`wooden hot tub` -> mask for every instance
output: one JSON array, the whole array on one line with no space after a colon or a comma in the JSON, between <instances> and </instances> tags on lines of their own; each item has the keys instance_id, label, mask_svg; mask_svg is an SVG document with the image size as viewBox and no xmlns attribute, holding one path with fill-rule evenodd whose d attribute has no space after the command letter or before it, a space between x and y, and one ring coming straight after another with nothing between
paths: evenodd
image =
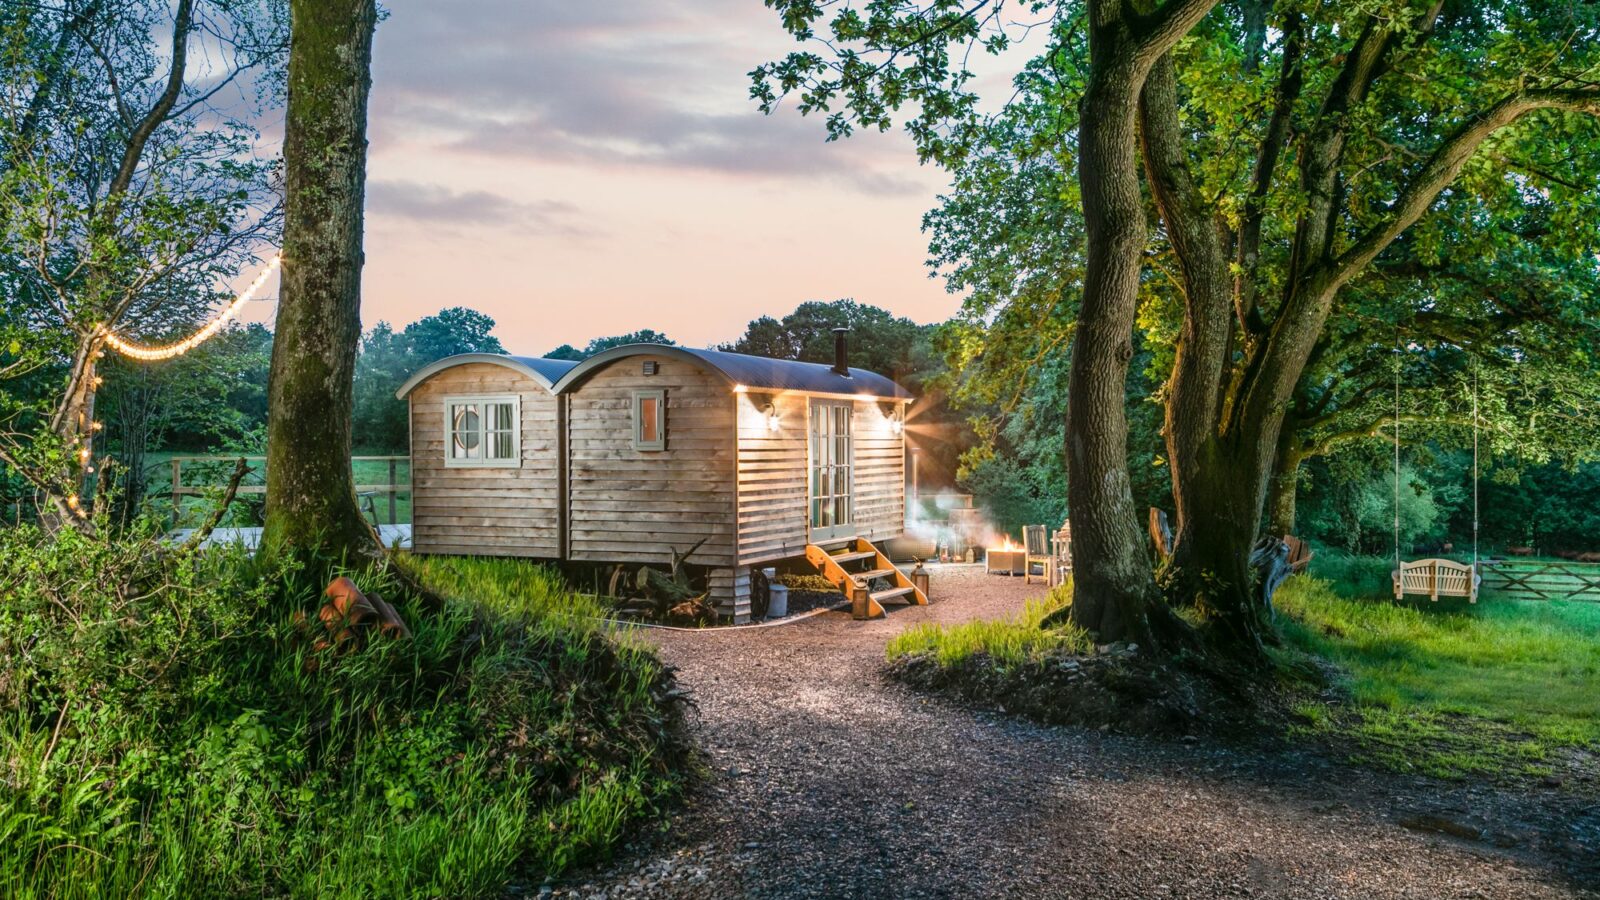
<instances>
[{"instance_id":1,"label":"wooden hot tub","mask_svg":"<svg viewBox=\"0 0 1600 900\"><path fill-rule=\"evenodd\" d=\"M1000 548L986 548L986 574L1000 574L1016 576L1024 575L1026 571L1025 559L1026 551L1022 548Z\"/></svg>"}]
</instances>

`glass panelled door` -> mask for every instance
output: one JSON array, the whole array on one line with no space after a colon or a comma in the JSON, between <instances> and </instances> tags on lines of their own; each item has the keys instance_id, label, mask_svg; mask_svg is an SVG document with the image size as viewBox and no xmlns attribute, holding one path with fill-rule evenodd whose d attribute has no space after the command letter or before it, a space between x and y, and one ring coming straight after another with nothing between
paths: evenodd
<instances>
[{"instance_id":1,"label":"glass panelled door","mask_svg":"<svg viewBox=\"0 0 1600 900\"><path fill-rule=\"evenodd\" d=\"M810 478L809 499L811 538L813 542L855 535L853 512L853 456L852 409L851 404L812 401L810 408L809 433Z\"/></svg>"}]
</instances>

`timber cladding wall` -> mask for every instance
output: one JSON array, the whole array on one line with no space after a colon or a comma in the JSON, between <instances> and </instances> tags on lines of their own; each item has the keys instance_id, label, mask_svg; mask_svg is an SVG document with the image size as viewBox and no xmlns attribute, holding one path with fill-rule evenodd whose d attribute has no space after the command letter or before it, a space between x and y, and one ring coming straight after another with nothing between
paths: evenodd
<instances>
[{"instance_id":1,"label":"timber cladding wall","mask_svg":"<svg viewBox=\"0 0 1600 900\"><path fill-rule=\"evenodd\" d=\"M557 400L533 379L501 366L481 363L460 365L440 372L416 387L410 395L414 550L423 553L554 558L559 557L559 466L557 432ZM447 468L445 464L445 434L444 401L447 396L519 394L521 467Z\"/></svg>"},{"instance_id":2,"label":"timber cladding wall","mask_svg":"<svg viewBox=\"0 0 1600 900\"><path fill-rule=\"evenodd\" d=\"M738 404L738 462L739 562L746 565L774 561L802 554L808 541L809 421L810 398L803 394L767 394L753 391L740 396ZM897 409L891 404L865 400L852 403L854 517L861 536L875 540L898 537L904 533L905 504L904 437L891 425ZM766 408L769 402L778 416L779 428L771 429Z\"/></svg>"},{"instance_id":3,"label":"timber cladding wall","mask_svg":"<svg viewBox=\"0 0 1600 900\"><path fill-rule=\"evenodd\" d=\"M754 392L740 396L738 404L738 441L739 561L743 564L766 562L803 554L807 543L808 433L808 401L804 394L767 394ZM779 429L771 429L765 407L770 402L778 414Z\"/></svg>"},{"instance_id":4,"label":"timber cladding wall","mask_svg":"<svg viewBox=\"0 0 1600 900\"><path fill-rule=\"evenodd\" d=\"M668 564L673 549L683 552L703 537L707 541L689 558L693 564L722 567L734 565L734 461L735 397L727 380L676 357L640 355L618 359L569 390L568 559L579 561ZM666 397L665 450L638 450L633 447L633 394L641 390L662 390ZM644 362L655 362L657 374L643 375Z\"/></svg>"},{"instance_id":5,"label":"timber cladding wall","mask_svg":"<svg viewBox=\"0 0 1600 900\"><path fill-rule=\"evenodd\" d=\"M854 516L860 535L873 541L901 536L905 530L905 479L903 430L897 433L891 424L895 410L890 404L873 401L857 401L854 405Z\"/></svg>"}]
</instances>

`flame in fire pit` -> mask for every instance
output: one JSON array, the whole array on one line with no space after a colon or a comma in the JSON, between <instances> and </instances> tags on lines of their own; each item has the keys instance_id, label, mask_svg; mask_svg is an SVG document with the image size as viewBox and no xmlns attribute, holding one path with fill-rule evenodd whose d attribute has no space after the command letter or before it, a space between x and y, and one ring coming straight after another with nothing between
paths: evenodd
<instances>
[{"instance_id":1,"label":"flame in fire pit","mask_svg":"<svg viewBox=\"0 0 1600 900\"><path fill-rule=\"evenodd\" d=\"M1008 534L1003 537L1003 545L987 548L990 550L1001 552L1014 552L1022 549L1021 545L1013 543Z\"/></svg>"}]
</instances>

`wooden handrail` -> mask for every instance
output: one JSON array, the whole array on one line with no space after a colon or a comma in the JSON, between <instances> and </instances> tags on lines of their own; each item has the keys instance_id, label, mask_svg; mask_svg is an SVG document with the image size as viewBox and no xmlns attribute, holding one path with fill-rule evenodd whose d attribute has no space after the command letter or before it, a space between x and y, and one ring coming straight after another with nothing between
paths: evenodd
<instances>
[{"instance_id":1,"label":"wooden handrail","mask_svg":"<svg viewBox=\"0 0 1600 900\"><path fill-rule=\"evenodd\" d=\"M355 485L353 490L358 494L386 494L389 522L396 523L398 516L398 494L412 491L411 483L398 482L399 464L402 460L409 465L410 457L397 455L367 455L350 457L352 464L360 462L387 462L387 482ZM182 481L184 464L205 463L225 464L234 462L242 457L235 455L181 455L168 458L171 468L169 494L173 507L174 525L177 525L182 497L203 495L220 484L186 485ZM263 495L266 491L266 484L240 485L237 495ZM244 460L253 463L264 463L268 457L245 455ZM253 471L265 478L264 466Z\"/></svg>"},{"instance_id":2,"label":"wooden handrail","mask_svg":"<svg viewBox=\"0 0 1600 900\"><path fill-rule=\"evenodd\" d=\"M241 457L237 455L184 455L168 457L169 461L182 461L186 462L197 461L232 462ZM392 456L350 456L351 462L364 461L409 461L410 457L405 455L396 455ZM243 457L248 461L265 461L268 457L257 455L247 455Z\"/></svg>"}]
</instances>

